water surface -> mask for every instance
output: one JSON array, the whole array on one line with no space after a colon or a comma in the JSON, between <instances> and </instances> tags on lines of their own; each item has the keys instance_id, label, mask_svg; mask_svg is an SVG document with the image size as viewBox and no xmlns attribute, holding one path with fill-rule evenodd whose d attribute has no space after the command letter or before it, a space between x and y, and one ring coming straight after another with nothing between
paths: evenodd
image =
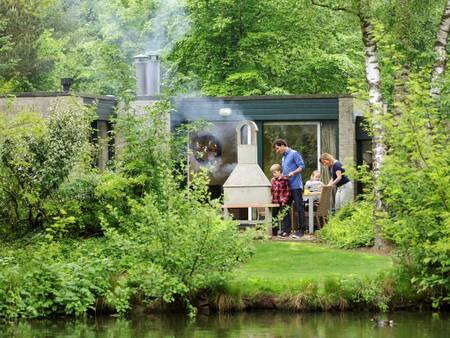
<instances>
[{"instance_id":1,"label":"water surface","mask_svg":"<svg viewBox=\"0 0 450 338\"><path fill-rule=\"evenodd\" d=\"M394 319L394 327L382 327L374 326L370 320L372 313L311 313L299 314L272 312L252 312L252 313L200 316L193 321L181 315L155 315L135 316L128 318L100 317L74 320L70 319L21 321L0 326L0 337L34 338L105 337L112 338L147 337L267 337L356 338L373 338L377 337L400 338L443 338L450 337L450 313L414 312L398 312L379 317Z\"/></svg>"}]
</instances>

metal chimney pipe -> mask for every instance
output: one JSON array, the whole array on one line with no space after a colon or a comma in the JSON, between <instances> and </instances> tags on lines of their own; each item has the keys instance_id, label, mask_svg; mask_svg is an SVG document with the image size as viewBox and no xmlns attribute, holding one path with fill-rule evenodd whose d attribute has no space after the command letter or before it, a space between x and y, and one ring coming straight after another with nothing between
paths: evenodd
<instances>
[{"instance_id":1,"label":"metal chimney pipe","mask_svg":"<svg viewBox=\"0 0 450 338\"><path fill-rule=\"evenodd\" d=\"M73 83L73 78L61 78L61 84L63 87L63 91L66 93L70 91L70 88Z\"/></svg>"},{"instance_id":2,"label":"metal chimney pipe","mask_svg":"<svg viewBox=\"0 0 450 338\"><path fill-rule=\"evenodd\" d=\"M159 55L153 54L143 54L135 56L134 61L135 68L136 74L136 94L138 98L141 97L156 96L160 94L160 59Z\"/></svg>"}]
</instances>

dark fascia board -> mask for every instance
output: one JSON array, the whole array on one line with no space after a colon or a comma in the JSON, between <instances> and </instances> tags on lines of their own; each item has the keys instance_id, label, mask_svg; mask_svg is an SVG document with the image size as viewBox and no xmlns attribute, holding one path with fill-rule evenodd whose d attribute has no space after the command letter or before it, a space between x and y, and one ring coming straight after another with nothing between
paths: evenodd
<instances>
[{"instance_id":1,"label":"dark fascia board","mask_svg":"<svg viewBox=\"0 0 450 338\"><path fill-rule=\"evenodd\" d=\"M292 95L288 96L259 96L237 97L175 97L173 101L175 109L172 114L172 121L176 124L185 121L193 121L198 119L202 119L213 122L235 121L243 118L264 121L276 120L280 121L295 120L299 121L330 120L337 120L339 113L339 97L335 95ZM219 109L225 107L230 108L239 114L226 117L218 115Z\"/></svg>"},{"instance_id":2,"label":"dark fascia board","mask_svg":"<svg viewBox=\"0 0 450 338\"><path fill-rule=\"evenodd\" d=\"M337 119L336 114L320 114L320 116L316 114L289 114L291 115L283 114L260 115L256 114L243 114L242 116L248 119L255 121L294 121L298 120L305 121L318 121L329 120L336 121ZM206 121L217 122L234 122L241 121L243 118L236 118L232 116L228 117L214 116L216 115L206 116L199 116L196 118L186 118L181 114L177 112L172 112L172 121L178 123L197 120L197 119L201 119Z\"/></svg>"},{"instance_id":3,"label":"dark fascia board","mask_svg":"<svg viewBox=\"0 0 450 338\"><path fill-rule=\"evenodd\" d=\"M115 103L116 104L118 103L118 99L113 95L97 95L82 93L78 93L73 95L78 96L84 98L101 99L99 100L111 101Z\"/></svg>"},{"instance_id":4,"label":"dark fascia board","mask_svg":"<svg viewBox=\"0 0 450 338\"><path fill-rule=\"evenodd\" d=\"M176 102L180 100L195 101L213 100L234 101L261 100L276 100L281 99L286 100L293 99L291 100L306 99L334 98L336 99L343 98L353 98L355 97L349 94L344 95L330 94L313 94L309 95L305 95L279 95L281 96L273 95L249 96L195 96L197 97L189 96L182 96L174 97L174 101Z\"/></svg>"}]
</instances>

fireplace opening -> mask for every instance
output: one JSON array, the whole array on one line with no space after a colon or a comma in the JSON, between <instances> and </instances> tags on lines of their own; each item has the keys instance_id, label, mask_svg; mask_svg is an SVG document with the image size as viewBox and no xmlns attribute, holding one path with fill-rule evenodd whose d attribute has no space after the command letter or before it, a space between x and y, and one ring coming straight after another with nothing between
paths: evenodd
<instances>
[{"instance_id":1,"label":"fireplace opening","mask_svg":"<svg viewBox=\"0 0 450 338\"><path fill-rule=\"evenodd\" d=\"M213 165L221 158L222 152L222 146L219 140L210 133L203 134L197 135L192 138L191 147L193 155L196 161L202 166L208 166Z\"/></svg>"}]
</instances>

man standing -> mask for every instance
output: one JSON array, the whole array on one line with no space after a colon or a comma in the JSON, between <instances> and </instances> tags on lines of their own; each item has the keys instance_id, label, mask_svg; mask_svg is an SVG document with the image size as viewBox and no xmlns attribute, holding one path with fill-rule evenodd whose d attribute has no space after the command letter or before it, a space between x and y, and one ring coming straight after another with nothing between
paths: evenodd
<instances>
[{"instance_id":1,"label":"man standing","mask_svg":"<svg viewBox=\"0 0 450 338\"><path fill-rule=\"evenodd\" d=\"M303 193L303 186L302 179L300 174L305 168L304 162L300 154L296 151L289 148L286 141L282 139L278 139L273 142L273 148L277 154L282 155L282 175L289 177L289 186L291 190L293 199L297 208L297 212L299 231L299 237L303 236L305 232L304 214ZM282 235L288 236L291 230L291 225L287 232Z\"/></svg>"}]
</instances>

